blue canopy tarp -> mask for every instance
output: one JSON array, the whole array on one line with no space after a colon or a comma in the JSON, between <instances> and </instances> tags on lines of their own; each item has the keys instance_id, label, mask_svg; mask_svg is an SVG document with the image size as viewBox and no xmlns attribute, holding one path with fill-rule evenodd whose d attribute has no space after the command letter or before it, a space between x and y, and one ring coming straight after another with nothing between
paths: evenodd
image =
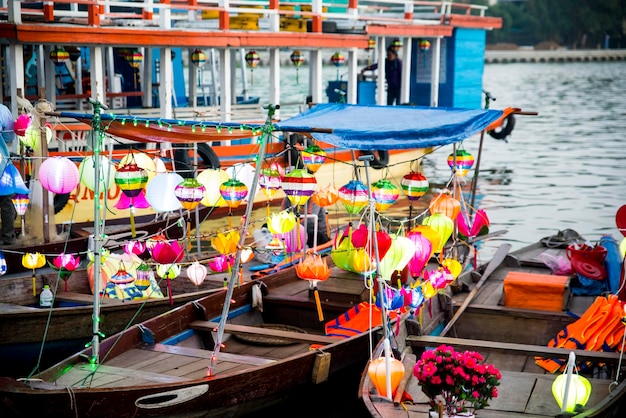
<instances>
[{"instance_id":1,"label":"blue canopy tarp","mask_svg":"<svg viewBox=\"0 0 626 418\"><path fill-rule=\"evenodd\" d=\"M483 130L506 114L503 110L448 108L442 107L356 105L328 103L319 104L300 114L275 124L276 130L295 132L308 132L317 140L342 148L360 150L382 150L423 148L446 145L459 142Z\"/></svg>"}]
</instances>

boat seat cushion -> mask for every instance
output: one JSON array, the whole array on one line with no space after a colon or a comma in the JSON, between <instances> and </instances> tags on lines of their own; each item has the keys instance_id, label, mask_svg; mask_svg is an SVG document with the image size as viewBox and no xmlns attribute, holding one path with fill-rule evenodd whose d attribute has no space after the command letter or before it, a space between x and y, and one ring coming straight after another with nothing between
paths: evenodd
<instances>
[{"instance_id":1,"label":"boat seat cushion","mask_svg":"<svg viewBox=\"0 0 626 418\"><path fill-rule=\"evenodd\" d=\"M570 276L565 276L529 273L514 271L510 271L504 279L503 299L504 297L504 306L510 307L541 310L558 311L566 310L569 302L570 292Z\"/></svg>"}]
</instances>

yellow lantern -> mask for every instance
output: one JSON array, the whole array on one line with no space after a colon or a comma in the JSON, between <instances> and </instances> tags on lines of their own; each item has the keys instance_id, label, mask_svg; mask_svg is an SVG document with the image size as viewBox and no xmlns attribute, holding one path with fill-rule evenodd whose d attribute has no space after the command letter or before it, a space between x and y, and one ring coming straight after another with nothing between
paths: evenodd
<instances>
[{"instance_id":1,"label":"yellow lantern","mask_svg":"<svg viewBox=\"0 0 626 418\"><path fill-rule=\"evenodd\" d=\"M46 257L38 252L36 253L27 253L23 255L22 259L22 263L24 267L32 269L33 274L32 275L32 286L33 296L36 296L36 280L35 269L43 267L46 263Z\"/></svg>"},{"instance_id":2,"label":"yellow lantern","mask_svg":"<svg viewBox=\"0 0 626 418\"><path fill-rule=\"evenodd\" d=\"M197 180L205 187L205 192L204 196L200 202L203 205L207 207L220 207L227 206L220 192L220 185L228 181L230 177L226 171L219 169L206 169L197 176Z\"/></svg>"},{"instance_id":3,"label":"yellow lantern","mask_svg":"<svg viewBox=\"0 0 626 418\"><path fill-rule=\"evenodd\" d=\"M454 222L450 218L443 214L439 213L436 213L424 219L423 224L429 226L435 230L439 239L438 245L436 247L433 242L433 253L440 253L451 235L454 228Z\"/></svg>"},{"instance_id":4,"label":"yellow lantern","mask_svg":"<svg viewBox=\"0 0 626 418\"><path fill-rule=\"evenodd\" d=\"M592 389L590 382L584 377L574 373L575 363L575 354L570 352L565 372L558 376L554 381L552 387L552 392L562 412L577 412L585 406L590 397Z\"/></svg>"},{"instance_id":5,"label":"yellow lantern","mask_svg":"<svg viewBox=\"0 0 626 418\"><path fill-rule=\"evenodd\" d=\"M271 214L267 219L268 230L273 234L281 234L286 233L291 231L295 228L297 221L295 215L292 211L282 211L278 213Z\"/></svg>"},{"instance_id":6,"label":"yellow lantern","mask_svg":"<svg viewBox=\"0 0 626 418\"><path fill-rule=\"evenodd\" d=\"M211 244L215 250L224 255L231 254L235 253L240 239L240 235L238 231L230 231L226 234L222 233L218 233L216 237L211 240Z\"/></svg>"}]
</instances>

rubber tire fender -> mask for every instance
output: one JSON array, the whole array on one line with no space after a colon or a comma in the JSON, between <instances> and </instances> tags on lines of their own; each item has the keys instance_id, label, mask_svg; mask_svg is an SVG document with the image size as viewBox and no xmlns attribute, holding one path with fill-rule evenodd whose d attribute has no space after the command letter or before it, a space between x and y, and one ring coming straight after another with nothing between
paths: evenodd
<instances>
[{"instance_id":1,"label":"rubber tire fender","mask_svg":"<svg viewBox=\"0 0 626 418\"><path fill-rule=\"evenodd\" d=\"M54 197L54 213L57 214L66 206L69 200L70 194L68 193L66 194L55 194Z\"/></svg>"},{"instance_id":2,"label":"rubber tire fender","mask_svg":"<svg viewBox=\"0 0 626 418\"><path fill-rule=\"evenodd\" d=\"M389 163L389 152L385 150L375 150L371 151L367 150L365 151L361 151L362 155L371 155L375 158L370 162L370 166L375 169L382 169L387 167Z\"/></svg>"},{"instance_id":3,"label":"rubber tire fender","mask_svg":"<svg viewBox=\"0 0 626 418\"><path fill-rule=\"evenodd\" d=\"M503 121L502 125L495 129L488 132L489 135L495 139L502 140L506 138L510 135L514 128L515 124L515 118L513 114L509 114Z\"/></svg>"},{"instance_id":4,"label":"rubber tire fender","mask_svg":"<svg viewBox=\"0 0 626 418\"><path fill-rule=\"evenodd\" d=\"M188 154L188 148L182 147L175 150L174 155L176 170L183 178L189 178L194 177L194 170ZM197 148L198 156L200 157L205 168L215 169L219 169L221 165L217 155L211 146L205 143L198 143Z\"/></svg>"}]
</instances>

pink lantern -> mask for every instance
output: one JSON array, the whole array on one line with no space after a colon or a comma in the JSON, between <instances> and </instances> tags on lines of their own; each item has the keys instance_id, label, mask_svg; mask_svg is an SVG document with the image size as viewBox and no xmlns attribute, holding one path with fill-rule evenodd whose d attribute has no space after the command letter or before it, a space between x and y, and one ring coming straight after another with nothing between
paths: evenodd
<instances>
[{"instance_id":1,"label":"pink lantern","mask_svg":"<svg viewBox=\"0 0 626 418\"><path fill-rule=\"evenodd\" d=\"M138 256L141 256L146 250L147 249L146 244L140 241L131 240L126 243L123 248L125 253L131 255L129 254L134 254Z\"/></svg>"},{"instance_id":2,"label":"pink lantern","mask_svg":"<svg viewBox=\"0 0 626 418\"><path fill-rule=\"evenodd\" d=\"M234 259L226 254L223 254L219 256L208 262L208 266L211 271L215 273L220 273L224 272L228 270L232 267L234 263Z\"/></svg>"},{"instance_id":3,"label":"pink lantern","mask_svg":"<svg viewBox=\"0 0 626 418\"><path fill-rule=\"evenodd\" d=\"M295 253L303 249L307 242L306 233L304 226L300 224L299 227L299 232L300 234L298 238L295 227L291 232L276 234L274 235L283 242L285 247L285 251L289 254Z\"/></svg>"},{"instance_id":4,"label":"pink lantern","mask_svg":"<svg viewBox=\"0 0 626 418\"><path fill-rule=\"evenodd\" d=\"M39 171L39 179L43 188L51 192L59 194L66 194L71 192L79 184L80 178L78 169L74 163L66 157L50 157L42 162Z\"/></svg>"},{"instance_id":5,"label":"pink lantern","mask_svg":"<svg viewBox=\"0 0 626 418\"><path fill-rule=\"evenodd\" d=\"M409 261L408 265L409 271L412 277L419 277L426 264L432 255L432 244L430 240L419 232L413 231L406 236L415 244L415 252Z\"/></svg>"},{"instance_id":6,"label":"pink lantern","mask_svg":"<svg viewBox=\"0 0 626 418\"><path fill-rule=\"evenodd\" d=\"M21 137L25 136L26 132L26 129L30 126L31 122L31 120L29 116L25 114L20 114L22 115L19 115L14 124L14 131L17 136L21 136Z\"/></svg>"},{"instance_id":7,"label":"pink lantern","mask_svg":"<svg viewBox=\"0 0 626 418\"><path fill-rule=\"evenodd\" d=\"M458 231L460 235L473 238L474 237L488 233L490 223L489 219L487 215L483 209L476 210L471 228L468 225L465 216L457 216L458 224Z\"/></svg>"}]
</instances>

